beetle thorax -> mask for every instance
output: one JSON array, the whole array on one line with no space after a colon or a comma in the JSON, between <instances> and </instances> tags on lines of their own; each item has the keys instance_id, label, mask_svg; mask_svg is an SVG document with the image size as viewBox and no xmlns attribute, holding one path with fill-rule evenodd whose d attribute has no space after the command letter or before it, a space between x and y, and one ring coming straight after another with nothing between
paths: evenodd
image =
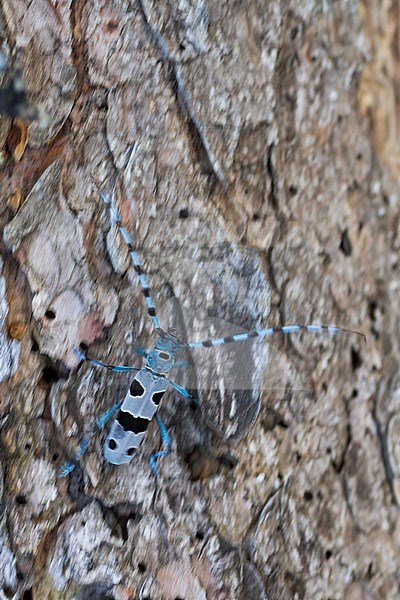
<instances>
[{"instance_id":1,"label":"beetle thorax","mask_svg":"<svg viewBox=\"0 0 400 600\"><path fill-rule=\"evenodd\" d=\"M168 332L161 331L156 343L155 347L150 350L147 357L146 367L158 374L167 374L173 366L175 362L175 358L182 345L179 339L179 334L177 330L173 329L169 329Z\"/></svg>"}]
</instances>

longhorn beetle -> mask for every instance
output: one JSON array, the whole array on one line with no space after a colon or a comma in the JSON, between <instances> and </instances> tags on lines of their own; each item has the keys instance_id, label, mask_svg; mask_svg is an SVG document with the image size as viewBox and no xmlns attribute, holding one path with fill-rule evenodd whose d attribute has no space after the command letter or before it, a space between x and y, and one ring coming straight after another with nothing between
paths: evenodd
<instances>
[{"instance_id":1,"label":"longhorn beetle","mask_svg":"<svg viewBox=\"0 0 400 600\"><path fill-rule=\"evenodd\" d=\"M248 340L252 338L303 332L319 333L326 332L334 334L344 332L361 336L366 340L364 334L349 329L324 325L291 325L261 329L229 336L186 343L181 340L180 334L174 327L164 331L160 325L145 274L142 269L139 257L133 247L131 236L126 228L122 225L120 214L111 204L110 200L104 193L100 192L103 201L109 208L111 218L116 224L126 244L147 305L147 309L157 335L155 346L147 352L140 348L136 351L146 359L145 365L141 369L132 366L112 365L90 358L80 350L75 351L79 358L95 366L99 366L114 372L135 372L136 374L123 401L118 402L96 420L96 428L101 429L111 416L118 412L105 442L104 455L107 461L116 465L128 463L140 445L150 422L154 416L161 434L162 449L151 454L149 461L153 476L157 478L156 459L171 453L171 439L165 426L156 412L163 396L170 386L186 398L199 402L186 389L169 379L168 374L174 366L179 366L175 359L180 351L198 348L206 348ZM59 477L66 476L74 469L88 447L90 436L81 440L79 447L72 460L66 462L60 467Z\"/></svg>"}]
</instances>

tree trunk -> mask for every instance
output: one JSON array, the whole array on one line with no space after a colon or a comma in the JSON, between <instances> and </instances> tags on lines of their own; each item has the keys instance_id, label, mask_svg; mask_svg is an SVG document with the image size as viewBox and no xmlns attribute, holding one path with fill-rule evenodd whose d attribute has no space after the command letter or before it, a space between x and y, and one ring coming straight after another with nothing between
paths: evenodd
<instances>
[{"instance_id":1,"label":"tree trunk","mask_svg":"<svg viewBox=\"0 0 400 600\"><path fill-rule=\"evenodd\" d=\"M0 299L1 455L0 598L80 598L220 600L310 598L399 598L400 394L398 297L399 99L399 11L394 1L378 6L347 1L158 2L24 2L3 0L0 16L3 87L0 105L6 114L0 120L2 220ZM181 353L184 363L169 376L199 397L200 410L170 388L158 411L172 437L172 454L157 461L157 487L149 465L150 454L161 447L156 421L150 423L144 441L129 464L114 467L105 461L102 447L113 420L96 432L95 419L126 395L133 375L114 373L81 361L73 350L87 347L90 356L114 364L143 365L135 347L152 348L156 338L126 246L99 192L117 208L143 264L162 328L177 327L183 340L203 340L261 328L313 323L339 326L366 333L367 345L357 334L297 333ZM73 456L83 436L90 437L89 449L69 476L57 480L58 467ZM28 95L19 87L18 68Z\"/></svg>"}]
</instances>

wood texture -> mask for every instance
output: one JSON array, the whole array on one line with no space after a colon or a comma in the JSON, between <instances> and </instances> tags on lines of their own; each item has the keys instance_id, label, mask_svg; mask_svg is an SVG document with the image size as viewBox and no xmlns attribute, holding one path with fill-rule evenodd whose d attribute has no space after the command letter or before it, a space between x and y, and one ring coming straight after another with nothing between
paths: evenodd
<instances>
[{"instance_id":1,"label":"wood texture","mask_svg":"<svg viewBox=\"0 0 400 600\"><path fill-rule=\"evenodd\" d=\"M217 600L309 598L399 598L400 411L398 281L399 225L399 15L396 3L289 1L96 1L3 1L0 11L0 75L4 77L17 64L38 119L28 122L5 115L0 119L1 172L0 393L0 598ZM261 407L253 426L258 406L212 404L224 387L243 363L217 355L197 362L198 381L211 362L217 374L216 389L202 397L202 411L194 410L175 394L165 395L160 412L173 438L173 454L159 462L159 487L156 493L147 458L159 444L155 423L131 465L115 468L103 461L104 432L97 434L81 465L68 479L56 480L57 467L73 454L82 435L91 431L98 415L124 396L130 378L79 365L73 349L85 341L92 355L112 363L139 364L133 344L149 347L154 339L132 265L100 199L98 189L114 194L123 219L134 237L147 271L163 325L178 324L191 339L207 338L222 320L246 329L266 324L323 323L359 329L368 336L367 346L354 336L274 338L245 355L253 372L263 372Z\"/></svg>"}]
</instances>

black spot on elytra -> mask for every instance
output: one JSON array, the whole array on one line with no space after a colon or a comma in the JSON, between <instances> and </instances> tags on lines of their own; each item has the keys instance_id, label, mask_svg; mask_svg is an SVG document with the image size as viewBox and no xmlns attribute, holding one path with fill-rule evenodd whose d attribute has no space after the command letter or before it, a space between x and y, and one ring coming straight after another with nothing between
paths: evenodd
<instances>
[{"instance_id":1,"label":"black spot on elytra","mask_svg":"<svg viewBox=\"0 0 400 600\"><path fill-rule=\"evenodd\" d=\"M130 431L136 434L139 433L145 432L149 424L149 420L138 417L134 417L128 412L120 410L116 419L125 431Z\"/></svg>"},{"instance_id":2,"label":"black spot on elytra","mask_svg":"<svg viewBox=\"0 0 400 600\"><path fill-rule=\"evenodd\" d=\"M114 450L115 449L117 445L114 439L110 439L108 443L109 448L112 450Z\"/></svg>"},{"instance_id":3,"label":"black spot on elytra","mask_svg":"<svg viewBox=\"0 0 400 600\"><path fill-rule=\"evenodd\" d=\"M160 392L155 392L152 397L152 400L157 407L159 405L162 398L165 393L164 391L158 391Z\"/></svg>"},{"instance_id":4,"label":"black spot on elytra","mask_svg":"<svg viewBox=\"0 0 400 600\"><path fill-rule=\"evenodd\" d=\"M142 396L144 393L144 388L137 379L134 379L130 387L130 393L132 397Z\"/></svg>"}]
</instances>

